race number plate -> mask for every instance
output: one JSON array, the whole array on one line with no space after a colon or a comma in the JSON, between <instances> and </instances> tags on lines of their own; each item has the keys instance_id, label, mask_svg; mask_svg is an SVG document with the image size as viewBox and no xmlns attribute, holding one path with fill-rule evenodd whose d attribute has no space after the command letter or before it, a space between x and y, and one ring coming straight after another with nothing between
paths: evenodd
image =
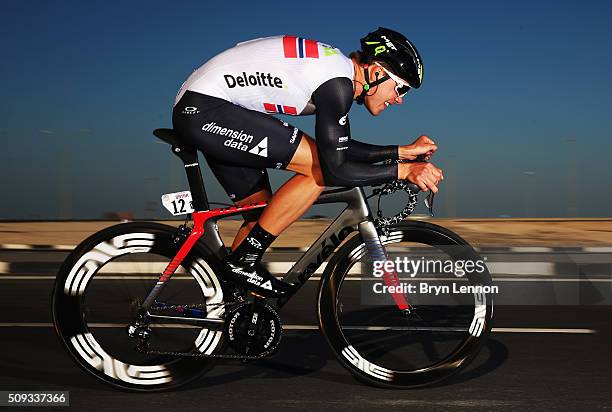
<instances>
[{"instance_id":1,"label":"race number plate","mask_svg":"<svg viewBox=\"0 0 612 412\"><path fill-rule=\"evenodd\" d=\"M190 191L184 191L180 192L165 194L161 197L163 206L175 216L186 214L194 212L192 204L192 199Z\"/></svg>"}]
</instances>

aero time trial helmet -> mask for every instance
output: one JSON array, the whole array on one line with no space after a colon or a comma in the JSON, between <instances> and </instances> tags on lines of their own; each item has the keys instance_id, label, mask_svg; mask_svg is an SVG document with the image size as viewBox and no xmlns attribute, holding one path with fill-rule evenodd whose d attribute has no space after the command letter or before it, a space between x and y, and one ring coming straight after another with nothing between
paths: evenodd
<instances>
[{"instance_id":1,"label":"aero time trial helmet","mask_svg":"<svg viewBox=\"0 0 612 412\"><path fill-rule=\"evenodd\" d=\"M380 61L388 64L394 74L405 80L412 88L418 88L422 85L423 71L423 65L422 60L415 46L403 35L395 31L385 28L380 27L375 31L370 33L360 40L361 44L362 52L367 61L365 62Z\"/></svg>"}]
</instances>

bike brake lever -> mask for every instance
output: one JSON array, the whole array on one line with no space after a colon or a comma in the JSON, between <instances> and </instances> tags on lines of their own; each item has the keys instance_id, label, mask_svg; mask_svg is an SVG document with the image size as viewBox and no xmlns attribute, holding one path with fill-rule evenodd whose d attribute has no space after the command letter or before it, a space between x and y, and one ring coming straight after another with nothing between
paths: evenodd
<instances>
[{"instance_id":1,"label":"bike brake lever","mask_svg":"<svg viewBox=\"0 0 612 412\"><path fill-rule=\"evenodd\" d=\"M434 192L430 190L427 196L424 200L426 206L432 218L434 215L433 210L433 206ZM416 156L415 162L428 162L425 157L427 156L425 154L421 154Z\"/></svg>"},{"instance_id":2,"label":"bike brake lever","mask_svg":"<svg viewBox=\"0 0 612 412\"><path fill-rule=\"evenodd\" d=\"M434 217L433 208L433 202L435 194L434 192L430 190L428 195L427 196L424 200L424 202L428 209L431 216L432 217Z\"/></svg>"},{"instance_id":3,"label":"bike brake lever","mask_svg":"<svg viewBox=\"0 0 612 412\"><path fill-rule=\"evenodd\" d=\"M424 202L432 218L433 216L434 218L433 207L433 202L435 194L434 192L430 190L427 196L424 200ZM423 154L417 156L416 161L424 162L428 162L425 157L427 155Z\"/></svg>"}]
</instances>

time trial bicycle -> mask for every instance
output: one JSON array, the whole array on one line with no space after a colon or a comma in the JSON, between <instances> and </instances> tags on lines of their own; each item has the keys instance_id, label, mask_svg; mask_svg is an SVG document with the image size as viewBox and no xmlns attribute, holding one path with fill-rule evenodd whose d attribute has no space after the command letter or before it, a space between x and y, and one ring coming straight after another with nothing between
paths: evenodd
<instances>
[{"instance_id":1,"label":"time trial bicycle","mask_svg":"<svg viewBox=\"0 0 612 412\"><path fill-rule=\"evenodd\" d=\"M172 129L156 129L153 134L172 146L172 152L184 162L190 190L163 199L175 214L186 213L189 219L178 227L151 222L132 222L115 225L89 236L70 253L59 270L53 290L53 320L58 337L72 359L86 372L118 388L139 391L165 391L195 380L220 360L252 361L270 356L279 348L283 327L278 313L293 296L267 300L234 284L223 275L220 261L228 252L220 236L216 221L232 216L260 212L266 203L210 209L195 148L185 145ZM316 303L319 327L338 361L363 383L390 388L410 388L432 384L453 375L472 360L486 341L492 327L493 297L486 288L492 281L488 269L468 271L466 263L482 261L476 251L460 236L440 226L423 221L403 220L415 208L418 186L397 180L367 196L363 188L340 188L324 191L316 203L346 203L346 208L291 267L282 280L302 286L320 276ZM373 217L367 198L388 194L401 189L407 190L410 199L401 214L391 218ZM436 293L449 285L469 293ZM433 197L430 191L428 206L431 212ZM426 270L426 263L433 262L432 269Z\"/></svg>"}]
</instances>

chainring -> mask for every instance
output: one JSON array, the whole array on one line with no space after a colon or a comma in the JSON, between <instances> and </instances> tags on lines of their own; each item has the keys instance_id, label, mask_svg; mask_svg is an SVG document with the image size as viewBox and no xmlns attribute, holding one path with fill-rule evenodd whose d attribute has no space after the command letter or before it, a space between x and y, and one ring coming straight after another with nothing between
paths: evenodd
<instances>
[{"instance_id":1,"label":"chainring","mask_svg":"<svg viewBox=\"0 0 612 412\"><path fill-rule=\"evenodd\" d=\"M271 306L266 303L258 302L244 302L233 309L226 318L226 336L229 344L237 354L245 356L258 356L273 353L279 345L282 334L282 327L280 319L277 313Z\"/></svg>"}]
</instances>

